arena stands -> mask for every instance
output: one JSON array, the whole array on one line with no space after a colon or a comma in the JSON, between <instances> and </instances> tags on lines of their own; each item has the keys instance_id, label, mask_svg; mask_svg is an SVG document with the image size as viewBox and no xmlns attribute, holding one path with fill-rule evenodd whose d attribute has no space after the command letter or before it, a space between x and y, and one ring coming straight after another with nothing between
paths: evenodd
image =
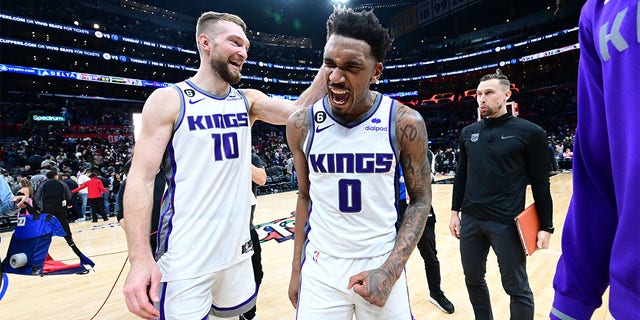
<instances>
[{"instance_id":1,"label":"arena stands","mask_svg":"<svg viewBox=\"0 0 640 320\"><path fill-rule=\"evenodd\" d=\"M192 32L196 17L139 2L124 0L73 1L62 0L53 2L7 1L0 11L0 131L0 164L17 179L25 165L31 165L31 175L40 169L42 157L64 155L56 164L57 168L75 175L84 168L99 167L106 176L112 171L119 172L131 153L133 141L131 114L141 111L144 101L153 90L191 76L199 63ZM397 37L381 78L373 89L393 96L420 112L427 123L432 150L452 153L449 166L454 166L458 132L461 127L477 120L474 89L480 76L499 67L515 82L513 99L520 106L520 116L530 119L547 129L554 149L572 148L572 136L575 125L575 86L578 54L576 25L579 5L566 5L562 16L554 15L553 8L539 8L535 11L521 13L511 21L473 30L460 29L457 33L444 37L428 32L430 26L420 28L414 33ZM308 86L322 64L321 47L313 46L310 38L250 30L248 34L252 42L249 58L243 68L243 79L237 86L255 88L274 95L294 97ZM265 194L290 188L284 162L290 155L282 127L256 122L252 144L268 168L270 183L259 191Z\"/></svg>"}]
</instances>

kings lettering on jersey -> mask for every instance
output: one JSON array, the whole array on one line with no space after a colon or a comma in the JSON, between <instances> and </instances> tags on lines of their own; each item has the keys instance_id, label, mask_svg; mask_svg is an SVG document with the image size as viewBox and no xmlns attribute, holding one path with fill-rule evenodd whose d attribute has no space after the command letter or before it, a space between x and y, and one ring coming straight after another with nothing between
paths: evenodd
<instances>
[{"instance_id":1,"label":"kings lettering on jersey","mask_svg":"<svg viewBox=\"0 0 640 320\"><path fill-rule=\"evenodd\" d=\"M343 153L333 154L310 154L309 159L313 172L320 173L384 173L390 171L394 160L394 155L391 153Z\"/></svg>"},{"instance_id":2,"label":"kings lettering on jersey","mask_svg":"<svg viewBox=\"0 0 640 320\"><path fill-rule=\"evenodd\" d=\"M244 112L245 113L215 114L209 115L187 116L187 121L190 131L199 130L204 130L216 128L222 129L226 128L249 127L249 120L248 113Z\"/></svg>"},{"instance_id":3,"label":"kings lettering on jersey","mask_svg":"<svg viewBox=\"0 0 640 320\"><path fill-rule=\"evenodd\" d=\"M606 21L600 26L598 35L599 51L603 61L607 62L611 58L608 43L612 44L618 52L624 52L629 46L629 42L634 40L638 43L640 43L640 1L637 2L635 12L629 13L630 17L626 17L630 8L626 7L617 13L613 19L613 21ZM633 31L635 31L635 39L633 39Z\"/></svg>"}]
</instances>

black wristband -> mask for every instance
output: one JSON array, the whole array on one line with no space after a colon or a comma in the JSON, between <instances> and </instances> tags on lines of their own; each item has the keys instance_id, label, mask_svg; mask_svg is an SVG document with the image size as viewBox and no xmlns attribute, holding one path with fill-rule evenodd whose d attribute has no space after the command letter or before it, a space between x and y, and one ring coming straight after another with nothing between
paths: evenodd
<instances>
[{"instance_id":1,"label":"black wristband","mask_svg":"<svg viewBox=\"0 0 640 320\"><path fill-rule=\"evenodd\" d=\"M550 233L553 234L555 229L553 226L548 226L546 227L542 227L542 230Z\"/></svg>"}]
</instances>

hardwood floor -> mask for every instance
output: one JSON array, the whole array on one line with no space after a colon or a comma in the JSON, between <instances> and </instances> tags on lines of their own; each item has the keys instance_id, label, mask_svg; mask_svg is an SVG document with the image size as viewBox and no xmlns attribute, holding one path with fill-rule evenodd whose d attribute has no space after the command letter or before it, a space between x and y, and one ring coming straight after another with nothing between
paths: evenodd
<instances>
[{"instance_id":1,"label":"hardwood floor","mask_svg":"<svg viewBox=\"0 0 640 320\"><path fill-rule=\"evenodd\" d=\"M101 306L115 283L114 291L94 319L136 319L127 311L122 292L123 283L128 269L128 264L117 282L116 281L126 259L126 246L124 232L115 222L115 217L108 223L83 222L71 224L77 246L96 263L95 271L85 275L70 275L37 277L9 274L7 291L0 303L0 319L91 319ZM464 283L457 240L450 235L448 229L452 184L433 184L434 207L437 214L436 232L438 256L441 264L442 288L449 299L454 303L456 312L447 316L427 300L428 292L422 259L416 249L406 265L412 309L415 319L473 319L473 314ZM263 243L262 260L265 276L258 298L258 313L261 320L295 319L295 311L289 303L287 296L293 241L289 240L278 242L275 238L285 238L290 234L287 227L293 227L293 222L286 219L295 208L296 196L295 191L277 194L260 196L254 220L258 224L284 218L270 235L274 239ZM550 178L554 203L554 221L557 231L552 237L550 249L537 252L528 259L528 273L536 304L536 319L547 319L553 298L552 281L556 264L561 252L560 243L563 222L572 191L571 174L562 174ZM509 298L501 287L495 255L491 252L488 259L487 274L495 319L509 319ZM49 252L55 258L71 264L78 260L62 238L55 237ZM592 319L613 319L606 309L608 294L604 295L604 307L597 310ZM4 258L12 233L1 233L0 256ZM527 204L533 202L529 195ZM267 234L260 232L263 237Z\"/></svg>"}]
</instances>

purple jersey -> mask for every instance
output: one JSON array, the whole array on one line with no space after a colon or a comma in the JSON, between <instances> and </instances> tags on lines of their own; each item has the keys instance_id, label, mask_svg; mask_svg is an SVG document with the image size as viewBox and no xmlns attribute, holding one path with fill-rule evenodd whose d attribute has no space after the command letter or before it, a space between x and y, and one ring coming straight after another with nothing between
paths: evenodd
<instances>
[{"instance_id":1,"label":"purple jersey","mask_svg":"<svg viewBox=\"0 0 640 320\"><path fill-rule=\"evenodd\" d=\"M580 48L581 52L578 75L578 122L573 159L573 195L564 226L562 241L563 253L558 263L554 282L555 294L551 319L589 319L593 313L602 303L601 296L610 285L609 310L615 319L636 319L640 314L640 213L640 112L637 107L640 102L640 0L588 0L582 9L579 26Z\"/></svg>"}]
</instances>

